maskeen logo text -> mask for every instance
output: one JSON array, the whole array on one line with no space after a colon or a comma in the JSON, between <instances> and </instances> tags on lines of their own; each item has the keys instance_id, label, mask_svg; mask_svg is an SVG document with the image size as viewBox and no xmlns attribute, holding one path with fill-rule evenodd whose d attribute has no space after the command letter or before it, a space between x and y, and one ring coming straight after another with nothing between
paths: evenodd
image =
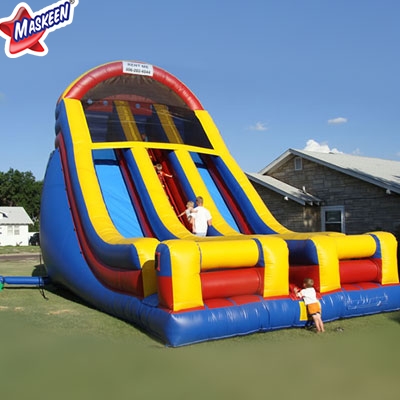
<instances>
[{"instance_id":1,"label":"maskeen logo text","mask_svg":"<svg viewBox=\"0 0 400 400\"><path fill-rule=\"evenodd\" d=\"M50 32L68 25L73 21L74 9L79 3L79 0L64 0L53 4L37 12L33 13L29 6L25 3L20 3L15 7L13 12L9 17L0 19L0 36L6 39L5 48L5 52L8 57L13 58L19 57L25 54L30 54L39 56L43 56L48 53L48 49L44 42L44 40Z\"/></svg>"}]
</instances>

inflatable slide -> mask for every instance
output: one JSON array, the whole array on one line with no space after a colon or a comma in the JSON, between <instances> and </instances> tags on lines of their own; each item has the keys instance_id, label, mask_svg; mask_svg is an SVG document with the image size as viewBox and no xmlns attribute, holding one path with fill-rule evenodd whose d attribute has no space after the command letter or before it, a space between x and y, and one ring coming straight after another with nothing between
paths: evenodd
<instances>
[{"instance_id":1,"label":"inflatable slide","mask_svg":"<svg viewBox=\"0 0 400 400\"><path fill-rule=\"evenodd\" d=\"M62 285L96 308L140 327L161 342L174 347L204 341L305 325L308 319L304 303L294 296L292 289L308 277L314 280L325 321L400 309L400 290L396 255L397 243L393 235L385 232L372 232L353 236L330 232L295 233L283 227L272 215L227 149L211 117L188 87L168 72L153 65L134 61L116 61L96 67L76 79L61 95L56 105L55 148L48 161L42 195L40 230L43 259L52 282ZM212 223L205 238L194 235L186 217L181 215L188 200L194 200L201 195L212 216Z\"/></svg>"}]
</instances>

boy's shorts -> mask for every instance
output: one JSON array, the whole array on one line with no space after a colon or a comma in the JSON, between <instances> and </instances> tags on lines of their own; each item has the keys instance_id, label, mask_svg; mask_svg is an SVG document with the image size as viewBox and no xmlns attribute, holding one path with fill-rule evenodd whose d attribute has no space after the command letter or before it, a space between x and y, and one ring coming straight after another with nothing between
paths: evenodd
<instances>
[{"instance_id":1,"label":"boy's shorts","mask_svg":"<svg viewBox=\"0 0 400 400\"><path fill-rule=\"evenodd\" d=\"M321 313L321 307L319 302L315 303L312 303L307 305L307 310L308 314L312 316L313 315L320 313Z\"/></svg>"}]
</instances>

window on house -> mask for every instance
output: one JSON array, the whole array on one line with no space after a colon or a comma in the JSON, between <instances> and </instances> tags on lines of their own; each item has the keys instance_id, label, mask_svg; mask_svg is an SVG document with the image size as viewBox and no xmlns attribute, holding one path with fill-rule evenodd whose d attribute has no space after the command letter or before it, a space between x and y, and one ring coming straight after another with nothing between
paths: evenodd
<instances>
[{"instance_id":1,"label":"window on house","mask_svg":"<svg viewBox=\"0 0 400 400\"><path fill-rule=\"evenodd\" d=\"M7 228L7 235L10 236L20 235L20 226L18 225L8 225Z\"/></svg>"},{"instance_id":2,"label":"window on house","mask_svg":"<svg viewBox=\"0 0 400 400\"><path fill-rule=\"evenodd\" d=\"M294 167L295 171L303 170L302 169L302 158L300 157L295 157L294 160Z\"/></svg>"},{"instance_id":3,"label":"window on house","mask_svg":"<svg viewBox=\"0 0 400 400\"><path fill-rule=\"evenodd\" d=\"M321 217L322 231L345 232L345 221L344 206L328 206L320 208L322 213Z\"/></svg>"}]
</instances>

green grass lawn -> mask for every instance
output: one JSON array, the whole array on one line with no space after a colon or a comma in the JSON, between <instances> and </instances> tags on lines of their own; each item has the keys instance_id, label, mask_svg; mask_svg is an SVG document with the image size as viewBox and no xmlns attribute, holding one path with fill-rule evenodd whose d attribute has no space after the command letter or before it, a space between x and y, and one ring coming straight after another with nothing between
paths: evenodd
<instances>
[{"instance_id":1,"label":"green grass lawn","mask_svg":"<svg viewBox=\"0 0 400 400\"><path fill-rule=\"evenodd\" d=\"M40 247L38 246L0 246L0 255L5 254L11 254L30 253L39 253L40 251Z\"/></svg>"},{"instance_id":2,"label":"green grass lawn","mask_svg":"<svg viewBox=\"0 0 400 400\"><path fill-rule=\"evenodd\" d=\"M291 399L305 395L312 399L397 399L399 395L398 381L399 367L400 311L326 323L326 333L318 334L302 329L288 329L203 343L177 348L166 347L132 325L93 309L64 289L50 285L43 291L33 287L5 287L0 292L1 396L16 399L40 398L45 399L205 399ZM45 273L39 257L33 256L21 261L0 261L0 276L29 276L38 271Z\"/></svg>"}]
</instances>

